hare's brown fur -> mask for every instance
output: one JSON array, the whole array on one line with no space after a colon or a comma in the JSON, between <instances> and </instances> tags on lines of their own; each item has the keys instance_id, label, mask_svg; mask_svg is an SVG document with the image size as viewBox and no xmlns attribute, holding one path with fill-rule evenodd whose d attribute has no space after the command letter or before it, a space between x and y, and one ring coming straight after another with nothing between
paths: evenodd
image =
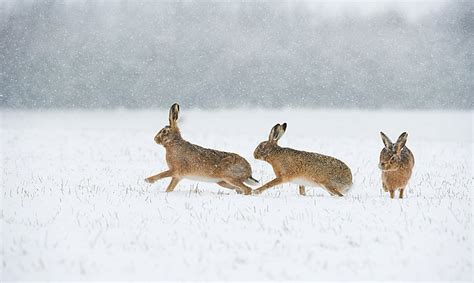
<instances>
[{"instance_id":1,"label":"hare's brown fur","mask_svg":"<svg viewBox=\"0 0 474 283\"><path fill-rule=\"evenodd\" d=\"M415 161L412 152L405 145L408 136L405 132L401 134L396 143L392 143L388 137L383 133L381 131L381 136L385 146L380 153L380 158L379 167L382 171L382 185L385 192L389 192L391 198L394 198L395 192L399 189L399 198L404 198L404 191L411 177Z\"/></svg>"},{"instance_id":2,"label":"hare's brown fur","mask_svg":"<svg viewBox=\"0 0 474 283\"><path fill-rule=\"evenodd\" d=\"M172 177L172 181L168 187L167 192L173 191L178 182L183 178L202 180L214 182L223 187L237 190L239 193L250 194L252 189L244 184L244 182L255 183L251 175L252 173L250 164L242 157L234 153L231 153L209 149L190 143L182 138L176 123L178 115L179 107L175 103L170 110L170 125L162 129L155 137L155 142L164 146L166 151L166 160L169 170L150 177L146 179L147 182L152 183L162 178L168 177Z\"/></svg>"},{"instance_id":3,"label":"hare's brown fur","mask_svg":"<svg viewBox=\"0 0 474 283\"><path fill-rule=\"evenodd\" d=\"M282 125L278 124L273 128L268 140L261 143L256 149L254 153L254 157L270 163L272 165L276 178L263 186L255 190L254 193L259 193L273 186L287 182L294 182L299 184L299 190L301 195L305 195L305 184L318 185L326 189L330 194L341 196L349 189L352 184L352 175L348 166L341 161L335 158L321 154L297 150L278 146L277 141L283 134L286 129L286 122Z\"/></svg>"}]
</instances>

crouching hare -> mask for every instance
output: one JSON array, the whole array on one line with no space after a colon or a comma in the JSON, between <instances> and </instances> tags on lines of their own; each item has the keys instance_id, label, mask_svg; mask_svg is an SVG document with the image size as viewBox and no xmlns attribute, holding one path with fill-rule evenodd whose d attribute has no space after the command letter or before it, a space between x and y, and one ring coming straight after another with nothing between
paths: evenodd
<instances>
[{"instance_id":1,"label":"crouching hare","mask_svg":"<svg viewBox=\"0 0 474 283\"><path fill-rule=\"evenodd\" d=\"M160 130L156 135L154 139L157 144L163 145L166 151L166 159L169 169L163 172L145 179L146 182L153 183L160 179L168 177L172 178L165 192L172 192L180 180L184 178L201 181L213 182L223 187L248 195L252 192L251 188L245 185L244 182L253 185L259 183L251 176L252 172L250 164L242 157L234 153L225 152L204 148L188 142L182 138L177 123L179 108L179 104L173 104L170 109L169 114L169 125Z\"/></svg>"},{"instance_id":2,"label":"crouching hare","mask_svg":"<svg viewBox=\"0 0 474 283\"><path fill-rule=\"evenodd\" d=\"M277 143L286 131L287 124L283 123L282 125L278 124L274 126L271 130L268 140L260 143L254 152L254 157L267 162L272 165L276 178L253 191L254 194L260 194L265 190L276 185L287 182L295 183L299 185L299 193L305 196L305 185L322 187L332 195L342 196L348 191L352 184L352 176L351 171L347 165L341 161L335 158L316 153L301 151L289 148L280 147Z\"/></svg>"},{"instance_id":3,"label":"crouching hare","mask_svg":"<svg viewBox=\"0 0 474 283\"><path fill-rule=\"evenodd\" d=\"M380 153L380 160L379 167L382 171L382 183L384 191L390 193L390 197L393 199L396 191L399 190L399 198L403 198L405 189L411 176L414 165L414 157L411 151L405 146L408 134L405 132L400 135L396 143L392 143L390 139L382 132L380 132L382 140L385 146Z\"/></svg>"}]
</instances>

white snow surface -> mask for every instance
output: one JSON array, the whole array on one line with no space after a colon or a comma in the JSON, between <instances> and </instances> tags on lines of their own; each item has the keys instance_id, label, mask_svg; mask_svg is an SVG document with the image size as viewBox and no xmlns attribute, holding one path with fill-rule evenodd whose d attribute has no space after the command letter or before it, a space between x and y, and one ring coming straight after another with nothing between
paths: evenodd
<instances>
[{"instance_id":1,"label":"white snow surface","mask_svg":"<svg viewBox=\"0 0 474 283\"><path fill-rule=\"evenodd\" d=\"M88 279L105 280L144 279L167 280L410 280L472 280L472 186L473 112L317 110L300 109L264 110L191 110L181 105L180 127L184 138L202 146L239 153L251 163L254 177L263 184L275 177L271 166L252 157L255 146L267 138L272 125L287 121L288 128L279 145L331 155L345 162L352 170L354 182L352 190L344 198L332 197L320 188L307 188L307 196L298 195L297 185L286 184L270 189L258 196L244 196L211 183L183 180L172 193L164 193L170 179L161 180L152 185L145 183L144 178L167 169L164 148L154 143L153 137L167 122L167 111L26 111L2 110L1 144L3 180L1 217L2 249L2 280L75 280ZM378 159L382 144L379 134L381 129L394 141L403 130L409 133L407 145L415 154L415 169L404 199L391 200L382 190Z\"/></svg>"}]
</instances>

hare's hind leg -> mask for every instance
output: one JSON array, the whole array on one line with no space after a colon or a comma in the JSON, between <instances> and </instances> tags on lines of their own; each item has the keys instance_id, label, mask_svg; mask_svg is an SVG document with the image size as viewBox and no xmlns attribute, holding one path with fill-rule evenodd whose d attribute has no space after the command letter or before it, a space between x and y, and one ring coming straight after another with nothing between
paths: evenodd
<instances>
[{"instance_id":1,"label":"hare's hind leg","mask_svg":"<svg viewBox=\"0 0 474 283\"><path fill-rule=\"evenodd\" d=\"M255 194L259 194L268 189L272 187L280 184L284 182L283 181L282 179L277 177L277 178L274 179L263 185L259 188L256 189L252 192Z\"/></svg>"},{"instance_id":2,"label":"hare's hind leg","mask_svg":"<svg viewBox=\"0 0 474 283\"><path fill-rule=\"evenodd\" d=\"M172 171L171 170L167 170L167 171L162 172L156 175L151 176L145 179L145 181L149 183L153 183L160 179L173 176L172 175Z\"/></svg>"},{"instance_id":3,"label":"hare's hind leg","mask_svg":"<svg viewBox=\"0 0 474 283\"><path fill-rule=\"evenodd\" d=\"M226 179L225 182L233 186L237 187L237 191L239 191L244 194L247 195L251 194L252 190L251 188L247 186L241 181L233 179Z\"/></svg>"},{"instance_id":4,"label":"hare's hind leg","mask_svg":"<svg viewBox=\"0 0 474 283\"><path fill-rule=\"evenodd\" d=\"M171 181L166 190L166 192L172 192L175 188L181 179L179 178L173 177L171 180Z\"/></svg>"},{"instance_id":5,"label":"hare's hind leg","mask_svg":"<svg viewBox=\"0 0 474 283\"><path fill-rule=\"evenodd\" d=\"M405 188L401 188L399 194L399 198L402 199L404 198L404 192Z\"/></svg>"},{"instance_id":6,"label":"hare's hind leg","mask_svg":"<svg viewBox=\"0 0 474 283\"><path fill-rule=\"evenodd\" d=\"M331 184L328 185L324 186L329 192L332 195L336 195L340 197L343 197L344 195L338 191L337 186L334 186Z\"/></svg>"},{"instance_id":7,"label":"hare's hind leg","mask_svg":"<svg viewBox=\"0 0 474 283\"><path fill-rule=\"evenodd\" d=\"M305 190L305 186L301 185L299 185L299 194L303 196L307 195L306 194Z\"/></svg>"}]
</instances>

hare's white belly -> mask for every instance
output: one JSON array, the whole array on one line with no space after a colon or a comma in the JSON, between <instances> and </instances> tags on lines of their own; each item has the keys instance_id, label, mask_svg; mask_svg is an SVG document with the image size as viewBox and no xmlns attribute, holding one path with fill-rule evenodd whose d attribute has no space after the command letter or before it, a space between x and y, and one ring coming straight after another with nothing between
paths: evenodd
<instances>
[{"instance_id":1,"label":"hare's white belly","mask_svg":"<svg viewBox=\"0 0 474 283\"><path fill-rule=\"evenodd\" d=\"M305 186L317 187L321 187L321 185L317 183L310 180L309 180L302 178L294 178L296 179L292 179L290 182L294 184Z\"/></svg>"},{"instance_id":2,"label":"hare's white belly","mask_svg":"<svg viewBox=\"0 0 474 283\"><path fill-rule=\"evenodd\" d=\"M185 176L185 178L191 180L204 182L215 183L222 181L222 180L217 178L213 178L205 176L189 175L191 176Z\"/></svg>"}]
</instances>

